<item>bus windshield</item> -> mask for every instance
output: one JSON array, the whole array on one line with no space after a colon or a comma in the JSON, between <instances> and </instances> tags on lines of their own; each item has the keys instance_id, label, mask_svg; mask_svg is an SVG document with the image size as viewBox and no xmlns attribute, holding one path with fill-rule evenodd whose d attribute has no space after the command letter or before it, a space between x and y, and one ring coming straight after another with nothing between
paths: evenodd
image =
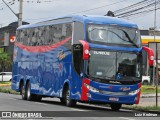
<instances>
[{"instance_id":1,"label":"bus windshield","mask_svg":"<svg viewBox=\"0 0 160 120\"><path fill-rule=\"evenodd\" d=\"M140 81L141 73L141 65L139 55L134 54L132 53L114 52L103 51L91 50L90 53L91 54L90 57L88 64L88 71L87 71L88 76L95 78L103 79L107 81L108 80L124 81L128 80L132 81L136 80Z\"/></svg>"},{"instance_id":2,"label":"bus windshield","mask_svg":"<svg viewBox=\"0 0 160 120\"><path fill-rule=\"evenodd\" d=\"M94 42L98 42L114 44L131 45L136 47L140 47L141 43L140 34L139 30L135 28L129 28L117 26L99 25L89 25L88 28L88 37L89 41Z\"/></svg>"}]
</instances>

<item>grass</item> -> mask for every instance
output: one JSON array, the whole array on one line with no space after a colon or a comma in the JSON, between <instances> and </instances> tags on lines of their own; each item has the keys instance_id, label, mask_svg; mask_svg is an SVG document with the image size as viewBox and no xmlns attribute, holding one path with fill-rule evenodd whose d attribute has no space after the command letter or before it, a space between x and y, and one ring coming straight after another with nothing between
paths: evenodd
<instances>
[{"instance_id":1,"label":"grass","mask_svg":"<svg viewBox=\"0 0 160 120\"><path fill-rule=\"evenodd\" d=\"M13 91L13 90L9 88L10 89L6 89L5 87L0 87L0 92L5 93L14 94L19 95L19 93L15 91Z\"/></svg>"},{"instance_id":2,"label":"grass","mask_svg":"<svg viewBox=\"0 0 160 120\"><path fill-rule=\"evenodd\" d=\"M0 92L5 93L13 94L17 94L18 96L19 93L15 91L14 92L11 88L11 82L5 81L1 81L0 84Z\"/></svg>"},{"instance_id":3,"label":"grass","mask_svg":"<svg viewBox=\"0 0 160 120\"><path fill-rule=\"evenodd\" d=\"M156 87L153 86L143 85L141 89L142 94L155 93L156 93ZM160 87L158 87L158 93L160 93Z\"/></svg>"},{"instance_id":4,"label":"grass","mask_svg":"<svg viewBox=\"0 0 160 120\"><path fill-rule=\"evenodd\" d=\"M0 81L0 84L10 84L11 86L11 82L7 81Z\"/></svg>"}]
</instances>

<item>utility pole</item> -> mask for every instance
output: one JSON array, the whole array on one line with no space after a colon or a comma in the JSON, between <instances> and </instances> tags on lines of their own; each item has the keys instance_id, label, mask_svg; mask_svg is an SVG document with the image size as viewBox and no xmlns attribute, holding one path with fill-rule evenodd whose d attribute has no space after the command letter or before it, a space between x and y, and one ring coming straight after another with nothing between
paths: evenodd
<instances>
[{"instance_id":1,"label":"utility pole","mask_svg":"<svg viewBox=\"0 0 160 120\"><path fill-rule=\"evenodd\" d=\"M19 0L19 13L17 14L13 11L7 3L3 0L2 0L11 11L18 19L18 27L22 25L22 18L23 4L23 0Z\"/></svg>"},{"instance_id":2,"label":"utility pole","mask_svg":"<svg viewBox=\"0 0 160 120\"><path fill-rule=\"evenodd\" d=\"M155 10L154 23L154 41L156 44L156 79L154 78L155 79L156 89L156 107L158 107L158 73L159 75L158 70L158 44L155 40L156 32L156 16L157 4L157 0L155 0Z\"/></svg>"},{"instance_id":3,"label":"utility pole","mask_svg":"<svg viewBox=\"0 0 160 120\"><path fill-rule=\"evenodd\" d=\"M18 27L22 25L22 19L23 7L23 0L19 0L19 9L18 22Z\"/></svg>"}]
</instances>

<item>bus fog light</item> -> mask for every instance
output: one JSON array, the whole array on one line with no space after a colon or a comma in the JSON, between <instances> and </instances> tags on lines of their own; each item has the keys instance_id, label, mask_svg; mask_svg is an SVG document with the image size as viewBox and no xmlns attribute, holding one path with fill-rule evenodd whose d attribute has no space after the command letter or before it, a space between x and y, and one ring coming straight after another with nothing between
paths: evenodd
<instances>
[{"instance_id":1,"label":"bus fog light","mask_svg":"<svg viewBox=\"0 0 160 120\"><path fill-rule=\"evenodd\" d=\"M99 92L99 90L85 83L84 82L85 87L89 90L93 92Z\"/></svg>"},{"instance_id":2,"label":"bus fog light","mask_svg":"<svg viewBox=\"0 0 160 120\"><path fill-rule=\"evenodd\" d=\"M129 92L129 95L133 95L137 94L140 90L141 89L139 89Z\"/></svg>"}]
</instances>

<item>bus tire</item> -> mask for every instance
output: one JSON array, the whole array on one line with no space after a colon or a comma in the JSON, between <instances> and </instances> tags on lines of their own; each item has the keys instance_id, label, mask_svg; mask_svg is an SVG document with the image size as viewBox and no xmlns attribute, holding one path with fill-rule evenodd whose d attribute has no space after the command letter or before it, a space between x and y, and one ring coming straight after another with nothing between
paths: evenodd
<instances>
[{"instance_id":1,"label":"bus tire","mask_svg":"<svg viewBox=\"0 0 160 120\"><path fill-rule=\"evenodd\" d=\"M69 86L66 86L65 90L64 91L64 99L66 106L70 107L74 107L75 106L77 101L76 101L72 99L70 99L70 91Z\"/></svg>"},{"instance_id":2,"label":"bus tire","mask_svg":"<svg viewBox=\"0 0 160 120\"><path fill-rule=\"evenodd\" d=\"M113 111L117 111L121 108L122 104L115 103L111 103L113 104L110 104L111 108Z\"/></svg>"},{"instance_id":3,"label":"bus tire","mask_svg":"<svg viewBox=\"0 0 160 120\"><path fill-rule=\"evenodd\" d=\"M20 87L20 93L22 97L22 100L27 100L27 95L25 87L23 82L21 82Z\"/></svg>"},{"instance_id":4,"label":"bus tire","mask_svg":"<svg viewBox=\"0 0 160 120\"><path fill-rule=\"evenodd\" d=\"M31 94L30 90L31 92L30 86L30 82L28 82L27 85L26 91L27 97L28 102L29 101L33 101L37 99L37 96L33 94Z\"/></svg>"}]
</instances>

